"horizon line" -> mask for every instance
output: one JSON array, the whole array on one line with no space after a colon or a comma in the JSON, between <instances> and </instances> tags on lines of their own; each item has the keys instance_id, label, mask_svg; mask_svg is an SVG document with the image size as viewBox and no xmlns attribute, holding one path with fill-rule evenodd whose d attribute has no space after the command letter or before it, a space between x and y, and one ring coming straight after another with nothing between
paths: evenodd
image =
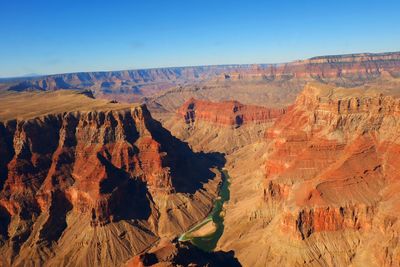
<instances>
[{"instance_id":1,"label":"horizon line","mask_svg":"<svg viewBox=\"0 0 400 267\"><path fill-rule=\"evenodd\" d=\"M318 56L314 56L306 58L300 59L296 59L289 61L284 62L268 63L249 63L215 64L184 65L176 66L149 67L139 68L130 68L110 70L82 71L61 72L57 73L42 74L32 75L28 74L17 76L0 76L0 80L25 79L32 79L52 76L73 74L84 73L102 73L113 72L132 71L151 70L168 69L191 68L206 67L241 66L262 65L266 66L271 65L279 65L292 63L304 61L308 60L326 58L330 57L347 56L352 56L385 55L396 54L400 53L400 50L396 51L384 52L359 52L340 54L329 54Z\"/></svg>"}]
</instances>

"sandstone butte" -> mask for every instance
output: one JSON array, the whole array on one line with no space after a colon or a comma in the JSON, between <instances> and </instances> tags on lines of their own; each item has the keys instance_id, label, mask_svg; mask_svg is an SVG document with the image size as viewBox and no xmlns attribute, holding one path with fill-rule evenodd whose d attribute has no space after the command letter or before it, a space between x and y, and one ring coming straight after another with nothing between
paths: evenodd
<instances>
[{"instance_id":1,"label":"sandstone butte","mask_svg":"<svg viewBox=\"0 0 400 267\"><path fill-rule=\"evenodd\" d=\"M119 266L136 254L148 248L161 237L174 237L188 229L193 224L207 216L217 195L217 188L221 178L215 164L219 158L219 154L194 153L188 146L175 138L156 121L151 116L144 105L125 105L92 99L90 94L71 91L56 91L47 93L12 93L2 96L0 106L0 238L1 266L40 266L44 264L54 266Z\"/></svg>"},{"instance_id":2,"label":"sandstone butte","mask_svg":"<svg viewBox=\"0 0 400 267\"><path fill-rule=\"evenodd\" d=\"M269 122L284 114L286 112L286 108L274 109L251 105L244 105L236 101L228 101L215 103L210 101L198 100L191 98L178 110L178 114L182 116L187 124L193 123L197 120L214 123L222 125L239 126L250 123L262 123Z\"/></svg>"},{"instance_id":3,"label":"sandstone butte","mask_svg":"<svg viewBox=\"0 0 400 267\"><path fill-rule=\"evenodd\" d=\"M265 129L271 126L275 120L287 112L288 108L267 108L262 106L250 105L245 105L237 101L230 101L216 102L191 98L184 103L176 112L168 113L167 118L163 118L163 126L170 130L174 136L189 143L192 148L196 151L220 152L225 154L249 144L258 142L264 139L264 135Z\"/></svg>"}]
</instances>

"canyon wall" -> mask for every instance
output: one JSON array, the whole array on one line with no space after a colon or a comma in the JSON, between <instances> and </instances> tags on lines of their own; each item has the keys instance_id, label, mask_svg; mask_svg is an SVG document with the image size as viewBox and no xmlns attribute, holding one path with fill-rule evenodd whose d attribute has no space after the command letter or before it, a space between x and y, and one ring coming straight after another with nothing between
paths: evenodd
<instances>
[{"instance_id":1,"label":"canyon wall","mask_svg":"<svg viewBox=\"0 0 400 267\"><path fill-rule=\"evenodd\" d=\"M29 78L4 79L0 81L0 88L13 91L36 91L34 90L48 91L64 89L69 89L92 90L96 96L109 99L116 99L123 102L138 102L144 97L149 96L158 92L175 86L178 84L191 83L202 80L206 80L228 70L232 70L236 71L247 67L243 65L228 65L224 66L209 66L187 67L177 67L153 69L93 72L87 72L60 74Z\"/></svg>"},{"instance_id":2,"label":"canyon wall","mask_svg":"<svg viewBox=\"0 0 400 267\"><path fill-rule=\"evenodd\" d=\"M50 90L69 89L92 90L97 98L115 99L121 102L134 102L143 101L151 103L155 101L171 111L179 107L190 97L203 98L214 101L227 100L238 100L246 104L252 104L272 106L276 104L286 105L292 102L305 83L309 81L317 81L330 82L343 86L356 86L380 78L400 76L400 55L397 51L392 53L368 53L318 57L281 64L227 65L169 68L100 72L89 72L60 74L31 78L3 79L0 83L2 90L22 91L31 90ZM231 90L226 94L218 92L218 88L226 86L226 82ZM184 95L184 99L180 100Z\"/></svg>"},{"instance_id":3,"label":"canyon wall","mask_svg":"<svg viewBox=\"0 0 400 267\"><path fill-rule=\"evenodd\" d=\"M219 79L226 80L255 79L264 79L268 80L275 79L289 79L293 78L308 79L310 78L319 81L333 81L339 84L352 81L357 82L364 80L372 79L382 75L393 76L399 77L400 73L400 53L396 52L392 53L386 53L376 54L370 53L356 54L325 56L314 57L309 59L296 61L282 64L260 65L254 65L250 68L237 72L227 72L219 76Z\"/></svg>"},{"instance_id":4,"label":"canyon wall","mask_svg":"<svg viewBox=\"0 0 400 267\"><path fill-rule=\"evenodd\" d=\"M318 57L303 61L274 65L245 65L164 69L140 71L64 74L11 82L1 86L7 93L0 101L0 239L1 265L30 266L54 265L77 266L113 266L135 262L139 264L165 262L184 264L203 262L208 257L216 262L227 259L245 266L295 265L300 266L399 266L400 259L399 240L400 177L398 173L400 148L399 53L386 53ZM221 179L218 168L226 167L231 179L231 199L224 209L224 232L217 247L218 252L205 254L186 244L166 244L170 251L149 249L161 243L160 238L172 239L206 216L210 212ZM146 105L130 105L92 99L94 95L100 97L129 101L145 100L154 115L163 125L153 119ZM72 88L93 90L93 94L72 92ZM15 92L27 90L54 91L37 93ZM187 261L191 254L196 260Z\"/></svg>"},{"instance_id":5,"label":"canyon wall","mask_svg":"<svg viewBox=\"0 0 400 267\"><path fill-rule=\"evenodd\" d=\"M193 99L188 99L174 114L164 113L161 119L164 127L170 130L173 135L182 140L189 143L195 151L221 152L227 154L239 148L255 142L263 141L265 129L273 125L276 119L282 116L287 112L288 108L268 108L260 106L242 104L236 101L213 102L209 101Z\"/></svg>"},{"instance_id":6,"label":"canyon wall","mask_svg":"<svg viewBox=\"0 0 400 267\"><path fill-rule=\"evenodd\" d=\"M82 266L94 265L105 266L117 266L150 246L161 237L171 238L186 230L194 223L204 218L210 210L221 180L217 169L225 163L221 154L195 153L184 143L174 137L153 119L145 106L122 107L118 104L105 104L92 110L86 110L90 104L98 101L77 93L79 99L84 98L86 105L75 111L66 111L61 108L57 111L38 116L31 110L33 117L23 113L25 118L10 119L1 113L0 132L0 249L3 256L0 261L1 266L39 266L45 265ZM47 93L39 97L43 101L58 102L59 107L73 92L69 92L59 98ZM16 95L29 101L34 96ZM4 103L8 98L4 97L0 105ZM15 94L10 99L15 102Z\"/></svg>"},{"instance_id":7,"label":"canyon wall","mask_svg":"<svg viewBox=\"0 0 400 267\"><path fill-rule=\"evenodd\" d=\"M181 85L160 92L150 97L145 100L152 112L167 111L173 112L189 99L192 98L218 102L230 100L237 100L244 104L270 107L284 107L292 104L307 82L319 82L346 87L353 87L365 85L378 86L382 84L389 86L391 80L398 78L400 73L399 53L385 53L381 54L355 54L336 56L324 56L282 64L254 65L238 70L230 69L208 80L201 82Z\"/></svg>"},{"instance_id":8,"label":"canyon wall","mask_svg":"<svg viewBox=\"0 0 400 267\"><path fill-rule=\"evenodd\" d=\"M196 100L192 98L182 105L182 107L178 110L178 114L183 117L186 123L189 124L193 123L197 120L204 121L221 125L235 126L236 127L251 123L263 123L270 122L286 113L287 108L278 108L274 109L251 105L244 105L236 101L214 102L200 100Z\"/></svg>"},{"instance_id":9,"label":"canyon wall","mask_svg":"<svg viewBox=\"0 0 400 267\"><path fill-rule=\"evenodd\" d=\"M234 197L226 209L226 227L219 244L219 249L234 250L240 262L246 266L290 265L325 266L398 266L400 262L400 253L397 236L400 232L400 226L398 222L400 202L395 193L400 187L400 177L398 172L400 148L399 138L400 122L400 101L397 92L383 94L384 90L366 90L339 88L322 84L309 83L298 97L292 109L276 120L275 124L266 131L266 142L262 147L264 155L257 158L247 157L247 161L243 163L235 159L240 157L246 161L245 149L229 156L227 166L232 176L231 193ZM264 168L256 170L248 169L249 175L243 170L253 165L253 161L264 161ZM245 187L249 183L253 184L253 188ZM240 173L236 181L233 178Z\"/></svg>"}]
</instances>

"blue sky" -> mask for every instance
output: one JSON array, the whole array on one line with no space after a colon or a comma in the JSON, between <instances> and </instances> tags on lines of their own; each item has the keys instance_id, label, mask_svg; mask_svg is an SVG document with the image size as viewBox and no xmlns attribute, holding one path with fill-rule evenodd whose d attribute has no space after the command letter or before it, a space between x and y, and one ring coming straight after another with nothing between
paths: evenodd
<instances>
[{"instance_id":1,"label":"blue sky","mask_svg":"<svg viewBox=\"0 0 400 267\"><path fill-rule=\"evenodd\" d=\"M319 55L366 52L400 51L400 1L344 0L281 0L272 1L181 0L104 1L100 0L34 0L0 0L0 77L16 76L31 73L48 74L81 71L114 70L174 66L242 63L269 63L284 62Z\"/></svg>"}]
</instances>

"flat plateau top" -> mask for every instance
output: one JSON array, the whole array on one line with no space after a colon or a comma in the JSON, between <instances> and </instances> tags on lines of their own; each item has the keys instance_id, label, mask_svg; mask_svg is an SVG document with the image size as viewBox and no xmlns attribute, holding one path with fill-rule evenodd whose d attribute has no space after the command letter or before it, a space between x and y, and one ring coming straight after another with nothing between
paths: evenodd
<instances>
[{"instance_id":1,"label":"flat plateau top","mask_svg":"<svg viewBox=\"0 0 400 267\"><path fill-rule=\"evenodd\" d=\"M94 99L81 92L73 90L57 90L59 91L43 92L8 92L0 93L0 121L6 121L16 119L26 120L51 114L59 114L65 112L72 112L79 111L83 112L92 111L99 111L120 110L130 108L138 107L138 104L128 104L112 103L108 100L98 99Z\"/></svg>"}]
</instances>

